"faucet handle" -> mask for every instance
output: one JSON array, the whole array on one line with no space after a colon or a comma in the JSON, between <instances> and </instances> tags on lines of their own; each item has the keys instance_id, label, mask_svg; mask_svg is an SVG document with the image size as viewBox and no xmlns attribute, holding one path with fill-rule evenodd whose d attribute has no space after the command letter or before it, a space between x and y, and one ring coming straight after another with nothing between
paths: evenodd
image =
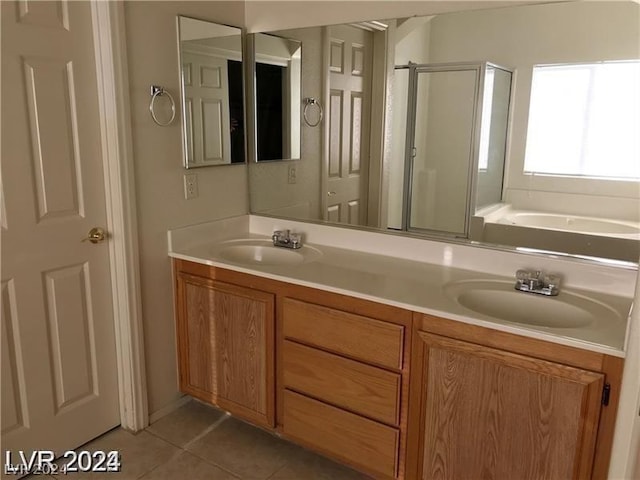
<instances>
[{"instance_id":1,"label":"faucet handle","mask_svg":"<svg viewBox=\"0 0 640 480\"><path fill-rule=\"evenodd\" d=\"M531 276L531 272L528 270L522 269L520 269L516 271L516 279L522 281L529 280Z\"/></svg>"},{"instance_id":2,"label":"faucet handle","mask_svg":"<svg viewBox=\"0 0 640 480\"><path fill-rule=\"evenodd\" d=\"M300 245L301 247L301 234L299 233L290 233L289 235L289 239L291 244L293 248L299 248Z\"/></svg>"},{"instance_id":3,"label":"faucet handle","mask_svg":"<svg viewBox=\"0 0 640 480\"><path fill-rule=\"evenodd\" d=\"M559 288L561 280L561 276L559 274L553 273L549 273L544 275L544 285L547 286L552 289L555 288Z\"/></svg>"}]
</instances>

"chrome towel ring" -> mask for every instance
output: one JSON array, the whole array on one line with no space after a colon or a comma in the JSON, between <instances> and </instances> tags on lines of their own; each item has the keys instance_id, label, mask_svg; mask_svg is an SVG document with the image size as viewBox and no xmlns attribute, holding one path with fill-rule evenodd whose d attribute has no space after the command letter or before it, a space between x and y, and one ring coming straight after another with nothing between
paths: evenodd
<instances>
[{"instance_id":1,"label":"chrome towel ring","mask_svg":"<svg viewBox=\"0 0 640 480\"><path fill-rule=\"evenodd\" d=\"M306 124L311 127L315 127L319 125L323 118L323 110L322 106L319 101L312 97L308 97L304 99L303 117ZM313 123L310 122L307 116L308 110L310 106L316 106L319 111L317 121Z\"/></svg>"},{"instance_id":2,"label":"chrome towel ring","mask_svg":"<svg viewBox=\"0 0 640 480\"><path fill-rule=\"evenodd\" d=\"M150 114L153 120L157 125L162 126L167 126L171 124L175 118L176 113L175 102L171 94L161 86L156 85L152 85L150 89L151 100L149 107ZM167 95L171 103L171 116L169 120L165 123L160 122L156 116L154 110L156 97Z\"/></svg>"}]
</instances>

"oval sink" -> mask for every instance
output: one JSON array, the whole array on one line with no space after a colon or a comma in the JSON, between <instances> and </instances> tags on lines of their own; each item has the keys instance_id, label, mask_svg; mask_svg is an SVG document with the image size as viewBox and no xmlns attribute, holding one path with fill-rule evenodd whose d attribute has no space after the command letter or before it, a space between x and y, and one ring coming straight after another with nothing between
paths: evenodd
<instances>
[{"instance_id":1,"label":"oval sink","mask_svg":"<svg viewBox=\"0 0 640 480\"><path fill-rule=\"evenodd\" d=\"M287 265L297 265L314 261L321 257L322 253L318 250L312 247L304 246L298 249L289 249L281 247L275 247L270 241L266 240L246 239L248 240L235 240L221 243L213 249L213 255L219 258L236 263L255 265L268 265L272 266Z\"/></svg>"},{"instance_id":2,"label":"oval sink","mask_svg":"<svg viewBox=\"0 0 640 480\"><path fill-rule=\"evenodd\" d=\"M579 294L563 291L557 296L551 297L517 291L510 282L477 280L475 281L460 281L451 283L445 286L445 293L452 298L461 306L476 313L507 322L540 327L557 328L577 328L586 327L598 321L614 319L620 319L618 312L604 303L589 298Z\"/></svg>"}]
</instances>

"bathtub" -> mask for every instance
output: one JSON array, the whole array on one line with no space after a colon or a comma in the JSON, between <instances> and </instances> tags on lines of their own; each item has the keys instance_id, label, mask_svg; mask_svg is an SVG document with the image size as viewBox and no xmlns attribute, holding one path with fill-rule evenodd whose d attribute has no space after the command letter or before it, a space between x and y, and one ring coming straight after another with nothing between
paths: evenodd
<instances>
[{"instance_id":1,"label":"bathtub","mask_svg":"<svg viewBox=\"0 0 640 480\"><path fill-rule=\"evenodd\" d=\"M637 263L640 255L640 222L636 222L583 216L514 209L509 205L504 205L486 212L481 212L472 219L471 239L493 244L522 247L551 252L565 252L581 256L605 258Z\"/></svg>"},{"instance_id":2,"label":"bathtub","mask_svg":"<svg viewBox=\"0 0 640 480\"><path fill-rule=\"evenodd\" d=\"M497 223L527 227L548 229L608 236L619 236L625 238L640 238L640 223L628 222L580 216L570 216L561 214L530 212L518 212L508 214L501 218L497 219Z\"/></svg>"}]
</instances>

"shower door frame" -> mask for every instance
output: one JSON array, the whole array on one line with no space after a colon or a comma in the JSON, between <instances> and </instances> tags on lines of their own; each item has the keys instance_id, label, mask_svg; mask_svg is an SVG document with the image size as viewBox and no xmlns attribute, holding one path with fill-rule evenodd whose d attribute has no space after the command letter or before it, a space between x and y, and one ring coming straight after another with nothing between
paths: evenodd
<instances>
[{"instance_id":1,"label":"shower door frame","mask_svg":"<svg viewBox=\"0 0 640 480\"><path fill-rule=\"evenodd\" d=\"M396 66L394 70L409 69L405 147L402 216L401 230L415 233L449 237L468 238L471 212L475 212L476 199L477 177L476 173L478 168L482 113L484 97L484 89L486 73L489 66L508 71L512 70L487 61L480 62L464 62L421 64L412 63ZM476 79L474 93L474 107L471 134L471 145L468 172L464 226L464 232L462 233L412 227L410 226L413 170L413 162L416 152L415 148L418 74L422 73L437 72L450 72L453 71L476 71Z\"/></svg>"}]
</instances>

